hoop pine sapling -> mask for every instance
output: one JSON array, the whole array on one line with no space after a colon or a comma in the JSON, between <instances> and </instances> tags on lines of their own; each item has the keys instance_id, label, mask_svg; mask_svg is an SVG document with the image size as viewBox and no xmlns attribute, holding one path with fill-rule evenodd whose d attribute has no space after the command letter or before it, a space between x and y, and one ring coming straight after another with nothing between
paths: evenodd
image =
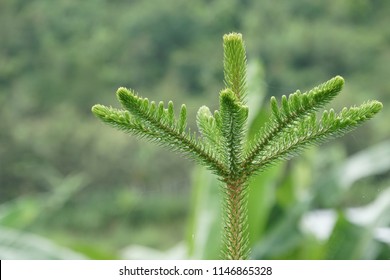
<instances>
[{"instance_id":1,"label":"hoop pine sapling","mask_svg":"<svg viewBox=\"0 0 390 280\"><path fill-rule=\"evenodd\" d=\"M236 260L248 258L250 253L248 238L247 209L248 181L252 176L278 161L289 158L310 145L322 143L327 139L343 135L377 114L383 108L379 101L368 101L357 107L344 108L338 113L331 109L318 118L316 112L337 96L343 87L344 81L342 77L337 76L305 93L297 91L287 97L283 95L279 103L274 96L270 101L271 113L268 120L253 139L245 139L248 114L246 103L247 86L246 77L247 65L245 48L241 33L231 33L223 36L224 60L223 59L225 88L219 94L219 109L212 113L205 105L199 109L196 119L199 132L192 132L187 127L187 115L186 106L182 104L179 116L175 117L173 101L169 101L166 107L162 101L157 103L141 97L133 90L120 87L117 92L117 97L124 109L116 109L100 105L93 106L92 112L104 122L120 130L154 142L204 165L216 175L222 183L224 198L222 249L223 258Z\"/></svg>"}]
</instances>

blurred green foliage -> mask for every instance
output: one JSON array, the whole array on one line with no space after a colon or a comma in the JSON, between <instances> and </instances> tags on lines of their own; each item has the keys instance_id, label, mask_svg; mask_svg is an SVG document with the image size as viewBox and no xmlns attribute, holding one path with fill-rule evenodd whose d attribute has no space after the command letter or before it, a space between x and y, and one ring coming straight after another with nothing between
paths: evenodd
<instances>
[{"instance_id":1,"label":"blurred green foliage","mask_svg":"<svg viewBox=\"0 0 390 280\"><path fill-rule=\"evenodd\" d=\"M16 232L42 235L89 258L110 258L135 257L128 245L138 244L161 250L176 248L172 253L173 257L216 258L218 219L218 184L180 158L154 146L125 136L102 125L93 118L90 109L94 103L110 103L118 86L131 87L153 99L186 103L191 120L195 120L195 111L203 104L217 104L217 94L222 87L222 35L234 30L245 35L250 65L259 64L253 79L252 91L267 99L272 95L288 94L299 88L304 90L337 74L345 77L347 84L333 108L345 104L358 104L367 99L379 99L386 107L378 118L347 136L328 145L308 151L304 157L276 166L253 181L249 218L254 226L250 231L254 258L390 258L388 237L389 221L380 217L389 216L387 207L378 207L387 200L390 183L388 156L389 118L390 31L389 26L390 1L383 0L277 1L209 1L135 1L2 0L0 4L0 245L0 251L28 248L27 243L40 244L33 237L19 238ZM1 254L0 258L77 258L81 255L49 252L51 247L55 252L62 251L53 245L47 250L36 254L18 253ZM327 235L319 234L311 222L314 215L330 220L336 227L328 227ZM352 213L359 208L373 211L372 220L360 224ZM337 250L344 240L350 241L349 249ZM253 97L253 104L260 106L260 98ZM251 130L257 130L254 121ZM256 118L261 121L261 112Z\"/></svg>"}]
</instances>

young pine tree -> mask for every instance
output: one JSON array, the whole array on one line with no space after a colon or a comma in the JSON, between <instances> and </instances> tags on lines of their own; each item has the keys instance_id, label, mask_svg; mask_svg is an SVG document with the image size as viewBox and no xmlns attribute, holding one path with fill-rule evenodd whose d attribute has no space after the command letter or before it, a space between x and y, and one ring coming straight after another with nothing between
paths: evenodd
<instances>
[{"instance_id":1,"label":"young pine tree","mask_svg":"<svg viewBox=\"0 0 390 280\"><path fill-rule=\"evenodd\" d=\"M170 100L166 106L162 101L158 103L141 97L132 90L120 87L117 92L117 97L124 109L116 109L100 105L93 106L92 112L104 122L120 130L149 140L189 158L210 169L221 180L224 197L223 225L223 256L227 259L247 259L249 255L247 224L247 207L248 181L252 176L278 161L289 158L310 145L322 143L327 139L343 135L372 117L382 109L382 104L377 101L368 101L357 107L344 108L341 112L335 113L333 109L323 112L321 117L317 118L317 111L337 96L343 87L344 81L342 77L337 76L305 93L297 91L287 97L283 95L279 103L274 96L270 99L271 113L268 121L253 139L245 139L248 114L246 103L247 86L246 81L246 53L241 34L231 33L223 36L224 58L224 76L225 88L219 94L219 109L213 113L205 105L199 109L196 120L199 132L191 132L187 127L186 105L182 105L178 116L175 116L173 104Z\"/></svg>"}]
</instances>

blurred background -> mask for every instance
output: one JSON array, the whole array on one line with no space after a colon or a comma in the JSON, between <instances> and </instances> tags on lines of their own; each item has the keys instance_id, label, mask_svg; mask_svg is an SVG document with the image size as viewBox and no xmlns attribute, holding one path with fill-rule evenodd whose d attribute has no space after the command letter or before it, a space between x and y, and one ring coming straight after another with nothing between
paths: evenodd
<instances>
[{"instance_id":1,"label":"blurred background","mask_svg":"<svg viewBox=\"0 0 390 280\"><path fill-rule=\"evenodd\" d=\"M304 91L339 74L346 79L346 87L331 106L337 109L377 98L385 105L383 111L371 121L344 137L308 150L301 156L273 167L251 180L249 210L251 259L390 259L390 112L390 0L271 1L231 1L219 0L183 1L175 0L153 1L97 0L93 1L47 0L0 0L0 259L219 259L220 208L219 183L207 171L165 150L112 129L92 116L91 107L97 103L119 107L114 93L119 86L130 87L151 100L175 101L176 109L185 102L189 112L190 127L195 128L195 114L201 105L206 104L213 110L217 108L219 91L223 88L222 35L232 31L241 32L245 39L248 55L251 116L248 137L252 137L267 117L269 97L292 93L297 89Z\"/></svg>"}]
</instances>

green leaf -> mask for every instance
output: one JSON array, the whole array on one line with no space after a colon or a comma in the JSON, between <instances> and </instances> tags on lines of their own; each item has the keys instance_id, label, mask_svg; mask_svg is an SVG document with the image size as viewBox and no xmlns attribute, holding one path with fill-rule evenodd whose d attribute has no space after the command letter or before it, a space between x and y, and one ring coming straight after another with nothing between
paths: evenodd
<instances>
[{"instance_id":1,"label":"green leaf","mask_svg":"<svg viewBox=\"0 0 390 280\"><path fill-rule=\"evenodd\" d=\"M325 248L326 248L326 259L339 260L345 260L362 259L364 252L367 248L367 243L370 239L370 229L352 223L346 219L345 215L341 212L339 212L338 218L335 226Z\"/></svg>"}]
</instances>

